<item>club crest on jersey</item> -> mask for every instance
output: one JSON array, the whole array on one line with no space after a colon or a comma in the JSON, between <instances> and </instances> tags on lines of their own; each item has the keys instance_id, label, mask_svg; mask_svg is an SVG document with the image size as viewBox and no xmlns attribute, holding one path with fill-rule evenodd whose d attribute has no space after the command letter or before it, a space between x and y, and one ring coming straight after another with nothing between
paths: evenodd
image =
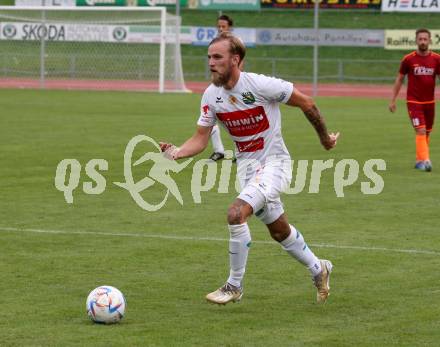
<instances>
[{"instance_id":1,"label":"club crest on jersey","mask_svg":"<svg viewBox=\"0 0 440 347\"><path fill-rule=\"evenodd\" d=\"M248 105L251 104L255 103L255 98L252 92L244 92L240 95L242 95L242 99L244 103Z\"/></svg>"}]
</instances>

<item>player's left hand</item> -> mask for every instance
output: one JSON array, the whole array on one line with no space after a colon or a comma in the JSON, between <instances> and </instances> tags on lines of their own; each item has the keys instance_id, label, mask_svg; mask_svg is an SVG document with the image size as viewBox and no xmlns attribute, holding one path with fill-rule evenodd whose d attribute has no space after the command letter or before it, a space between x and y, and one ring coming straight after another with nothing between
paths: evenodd
<instances>
[{"instance_id":1,"label":"player's left hand","mask_svg":"<svg viewBox=\"0 0 440 347\"><path fill-rule=\"evenodd\" d=\"M337 140L340 134L339 132L335 133L329 133L327 138L321 141L321 142L323 146L326 150L329 150L335 147L337 143Z\"/></svg>"}]
</instances>

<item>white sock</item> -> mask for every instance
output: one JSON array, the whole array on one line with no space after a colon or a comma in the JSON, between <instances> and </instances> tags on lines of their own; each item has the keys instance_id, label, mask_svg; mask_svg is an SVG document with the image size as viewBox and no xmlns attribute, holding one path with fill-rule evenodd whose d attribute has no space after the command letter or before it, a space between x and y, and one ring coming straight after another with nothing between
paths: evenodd
<instances>
[{"instance_id":1,"label":"white sock","mask_svg":"<svg viewBox=\"0 0 440 347\"><path fill-rule=\"evenodd\" d=\"M217 125L215 125L212 130L211 133L211 139L214 152L222 153L222 155L225 151L221 138L219 126Z\"/></svg>"},{"instance_id":2,"label":"white sock","mask_svg":"<svg viewBox=\"0 0 440 347\"><path fill-rule=\"evenodd\" d=\"M290 224L291 231L290 235L284 240L280 242L284 250L285 250L293 257L308 268L313 277L317 275L321 272L321 265L319 260L310 249L305 242L302 234L291 225Z\"/></svg>"},{"instance_id":3,"label":"white sock","mask_svg":"<svg viewBox=\"0 0 440 347\"><path fill-rule=\"evenodd\" d=\"M249 228L247 223L236 225L228 225L230 233L229 251L230 263L230 274L227 282L237 287L241 287L246 265L248 253L251 242L251 237Z\"/></svg>"}]
</instances>

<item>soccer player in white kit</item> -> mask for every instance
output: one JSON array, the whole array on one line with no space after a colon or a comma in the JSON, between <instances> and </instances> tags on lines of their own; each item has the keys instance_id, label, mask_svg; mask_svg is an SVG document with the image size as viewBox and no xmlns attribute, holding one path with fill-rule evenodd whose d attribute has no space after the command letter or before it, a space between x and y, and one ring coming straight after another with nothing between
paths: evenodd
<instances>
[{"instance_id":1,"label":"soccer player in white kit","mask_svg":"<svg viewBox=\"0 0 440 347\"><path fill-rule=\"evenodd\" d=\"M316 130L322 145L327 151L336 145L339 134L328 133L324 120L312 99L302 93L289 82L274 78L240 71L239 67L245 55L245 48L241 40L229 33L222 33L210 43L208 50L209 67L212 75L212 82L203 95L201 105L201 113L195 134L179 148L170 143L160 143L161 149L166 157L173 160L193 156L203 151L208 145L211 129L218 120L228 132L235 143L239 177L242 191L229 208L227 218L230 235L229 251L230 263L229 277L224 285L205 297L209 302L220 304L239 301L244 293L242 284L251 240L247 219L254 214L266 225L273 239L279 242L290 255L308 268L317 289L317 302L322 303L326 301L329 294L329 278L333 267L330 261L317 258L305 242L301 233L287 221L280 198L280 193L289 187L292 176L289 154L281 134L281 116L278 103L299 107Z\"/></svg>"}]
</instances>

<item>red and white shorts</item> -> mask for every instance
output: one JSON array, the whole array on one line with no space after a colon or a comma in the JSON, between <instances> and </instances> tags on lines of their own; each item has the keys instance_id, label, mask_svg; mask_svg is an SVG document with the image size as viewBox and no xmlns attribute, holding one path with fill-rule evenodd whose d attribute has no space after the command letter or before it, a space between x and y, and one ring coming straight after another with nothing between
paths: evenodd
<instances>
[{"instance_id":1,"label":"red and white shorts","mask_svg":"<svg viewBox=\"0 0 440 347\"><path fill-rule=\"evenodd\" d=\"M424 104L418 103L408 102L407 105L408 113L412 124L415 129L421 128L425 128L428 132L432 131L435 115L435 103L422 103Z\"/></svg>"}]
</instances>

